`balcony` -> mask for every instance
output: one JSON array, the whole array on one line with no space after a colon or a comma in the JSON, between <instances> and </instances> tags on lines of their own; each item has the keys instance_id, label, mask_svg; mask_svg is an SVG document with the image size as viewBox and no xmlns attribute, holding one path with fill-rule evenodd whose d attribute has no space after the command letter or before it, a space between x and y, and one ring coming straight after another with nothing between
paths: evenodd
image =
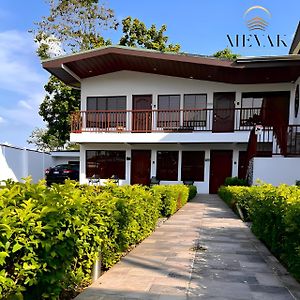
<instances>
[{"instance_id":1,"label":"balcony","mask_svg":"<svg viewBox=\"0 0 300 300\"><path fill-rule=\"evenodd\" d=\"M179 133L204 132L219 132L250 131L255 124L260 124L262 117L262 108L244 108L242 109L197 109L165 110L145 110L93 111L82 111L73 113L71 121L71 133L93 132L94 133L99 132L123 133L121 132L140 133L150 133L154 132L165 133Z\"/></svg>"}]
</instances>

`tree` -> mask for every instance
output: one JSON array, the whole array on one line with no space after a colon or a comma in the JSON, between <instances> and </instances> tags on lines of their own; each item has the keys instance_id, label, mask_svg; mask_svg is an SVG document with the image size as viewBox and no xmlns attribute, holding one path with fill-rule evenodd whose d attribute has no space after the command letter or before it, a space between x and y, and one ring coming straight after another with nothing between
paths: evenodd
<instances>
[{"instance_id":1,"label":"tree","mask_svg":"<svg viewBox=\"0 0 300 300\"><path fill-rule=\"evenodd\" d=\"M95 48L112 43L103 39L102 32L107 29L116 29L118 25L114 16L113 10L105 7L101 0L46 0L50 7L50 11L49 16L44 16L41 21L35 23L36 28L32 30L35 36L35 40L39 46L37 53L41 59L49 58L49 52L51 45L56 44L60 47L63 53L72 53Z\"/></svg>"},{"instance_id":2,"label":"tree","mask_svg":"<svg viewBox=\"0 0 300 300\"><path fill-rule=\"evenodd\" d=\"M36 28L32 30L35 40L38 45L37 55L42 59L47 59L58 55L72 53L110 44L112 43L108 40L104 40L102 36L102 30L110 28L115 29L117 25L113 11L107 8L98 0L47 0L50 7L50 15L42 17L42 21L35 23ZM70 117L71 113L79 109L80 103L80 91L79 91L68 86L53 76L51 76L48 82L45 86L46 95L44 100L40 106L39 113L46 123L47 129L35 129L32 133L28 142L36 144L37 147L52 150L64 148L69 140L70 130Z\"/></svg>"},{"instance_id":3,"label":"tree","mask_svg":"<svg viewBox=\"0 0 300 300\"><path fill-rule=\"evenodd\" d=\"M241 55L233 53L231 49L227 48L224 49L219 51L213 54L214 57L223 59L234 60L236 59Z\"/></svg>"},{"instance_id":4,"label":"tree","mask_svg":"<svg viewBox=\"0 0 300 300\"><path fill-rule=\"evenodd\" d=\"M29 145L30 144L34 144L35 145L37 150L44 151L50 151L55 150L59 148L58 142L57 140L53 140L45 142L44 139L45 134L46 136L47 130L48 129L36 128L35 128L27 141Z\"/></svg>"},{"instance_id":5,"label":"tree","mask_svg":"<svg viewBox=\"0 0 300 300\"><path fill-rule=\"evenodd\" d=\"M142 22L137 19L133 19L130 17L126 17L128 18L123 19L122 23L123 27L123 35L120 40L119 44L124 46L133 47L143 47L143 48L156 50L164 52L180 52L180 45L178 44L172 45L174 44L167 44L168 40L168 37L164 35L167 29L166 25L162 25L160 29L157 29L153 23L148 30L146 25Z\"/></svg>"}]
</instances>

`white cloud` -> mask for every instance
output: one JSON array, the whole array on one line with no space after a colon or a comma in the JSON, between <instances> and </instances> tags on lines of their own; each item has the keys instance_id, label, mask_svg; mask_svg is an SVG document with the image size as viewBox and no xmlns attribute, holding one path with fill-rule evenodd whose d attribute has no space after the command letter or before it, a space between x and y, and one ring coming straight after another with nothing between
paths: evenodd
<instances>
[{"instance_id":1,"label":"white cloud","mask_svg":"<svg viewBox=\"0 0 300 300\"><path fill-rule=\"evenodd\" d=\"M21 107L26 109L33 110L33 108L31 104L30 105L30 101L28 101L22 100L18 102L18 105Z\"/></svg>"},{"instance_id":2,"label":"white cloud","mask_svg":"<svg viewBox=\"0 0 300 300\"><path fill-rule=\"evenodd\" d=\"M39 60L36 55L36 46L31 35L25 32L15 30L5 31L0 32L0 109L1 117L0 122L10 133L10 135L0 131L0 138L7 140L18 140L18 144L25 144L28 136L24 134L30 132L36 127L42 127L43 123L42 118L38 115L39 106L43 99L45 94L43 86L47 81L49 76L42 68Z\"/></svg>"},{"instance_id":3,"label":"white cloud","mask_svg":"<svg viewBox=\"0 0 300 300\"><path fill-rule=\"evenodd\" d=\"M39 62L36 56L35 51L36 47L31 36L27 33L14 30L8 31L0 32L0 59L1 63L0 74L0 88L10 91L17 92L21 94L27 94L30 92L39 90L47 78L43 72L37 70L39 66Z\"/></svg>"},{"instance_id":4,"label":"white cloud","mask_svg":"<svg viewBox=\"0 0 300 300\"><path fill-rule=\"evenodd\" d=\"M0 104L0 110L3 117L13 126L23 126L23 125L32 127L32 129L43 125L42 118L38 115L39 106L42 101L44 97L44 93L43 92L39 93L33 94L24 100L20 100L16 106L7 108Z\"/></svg>"}]
</instances>

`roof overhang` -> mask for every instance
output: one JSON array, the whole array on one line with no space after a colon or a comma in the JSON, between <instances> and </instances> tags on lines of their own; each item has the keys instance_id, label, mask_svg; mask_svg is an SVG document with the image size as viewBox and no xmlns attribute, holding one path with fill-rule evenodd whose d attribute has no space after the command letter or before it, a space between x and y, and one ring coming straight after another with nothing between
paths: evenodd
<instances>
[{"instance_id":1,"label":"roof overhang","mask_svg":"<svg viewBox=\"0 0 300 300\"><path fill-rule=\"evenodd\" d=\"M292 54L300 54L300 21L296 30L296 32L294 36L294 39L293 39L289 53Z\"/></svg>"},{"instance_id":2,"label":"roof overhang","mask_svg":"<svg viewBox=\"0 0 300 300\"><path fill-rule=\"evenodd\" d=\"M81 80L87 78L114 72L124 70L134 71L148 73L201 80L229 83L242 84L267 83L292 82L296 80L300 75L300 55L289 55L277 57L245 58L240 58L236 61L232 61L196 55L186 54L163 53L158 51L116 46L109 46L92 50L55 58L43 62L43 67L55 76L67 84L76 87L80 87Z\"/></svg>"}]
</instances>

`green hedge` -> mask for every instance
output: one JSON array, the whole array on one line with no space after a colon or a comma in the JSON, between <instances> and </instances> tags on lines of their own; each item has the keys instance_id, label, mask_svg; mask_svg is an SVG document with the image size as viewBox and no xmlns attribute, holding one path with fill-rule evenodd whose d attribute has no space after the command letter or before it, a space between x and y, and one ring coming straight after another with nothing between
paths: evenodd
<instances>
[{"instance_id":1,"label":"green hedge","mask_svg":"<svg viewBox=\"0 0 300 300\"><path fill-rule=\"evenodd\" d=\"M252 220L252 230L258 238L262 240L268 247L287 267L290 272L299 280L300 278L300 188L295 186L280 185L278 188L267 184L259 186L247 187L220 187L219 194L222 199L234 208L238 204L247 214L248 219Z\"/></svg>"},{"instance_id":2,"label":"green hedge","mask_svg":"<svg viewBox=\"0 0 300 300\"><path fill-rule=\"evenodd\" d=\"M197 187L193 185L188 185L189 191L189 195L188 200L192 200L197 194Z\"/></svg>"},{"instance_id":3,"label":"green hedge","mask_svg":"<svg viewBox=\"0 0 300 300\"><path fill-rule=\"evenodd\" d=\"M0 298L25 299L57 299L62 291L71 290L89 281L92 267L100 251L104 267L108 268L118 261L122 255L130 246L138 243L146 237L153 231L160 216L168 216L174 213L176 209L185 204L188 198L188 188L184 186L161 186L151 189L140 186L129 186L119 187L110 184L105 187L81 186L74 182L68 181L63 185L57 185L47 188L43 182L38 184L6 182L6 186L0 188Z\"/></svg>"},{"instance_id":4,"label":"green hedge","mask_svg":"<svg viewBox=\"0 0 300 300\"><path fill-rule=\"evenodd\" d=\"M184 205L187 203L189 196L189 189L187 186L183 185L156 185L152 187L152 189L155 195L158 195L162 202L160 211L161 215L167 217L172 215L173 214Z\"/></svg>"},{"instance_id":5,"label":"green hedge","mask_svg":"<svg viewBox=\"0 0 300 300\"><path fill-rule=\"evenodd\" d=\"M227 177L225 180L224 185L227 186L248 186L248 183L246 179L242 179L237 177Z\"/></svg>"}]
</instances>

